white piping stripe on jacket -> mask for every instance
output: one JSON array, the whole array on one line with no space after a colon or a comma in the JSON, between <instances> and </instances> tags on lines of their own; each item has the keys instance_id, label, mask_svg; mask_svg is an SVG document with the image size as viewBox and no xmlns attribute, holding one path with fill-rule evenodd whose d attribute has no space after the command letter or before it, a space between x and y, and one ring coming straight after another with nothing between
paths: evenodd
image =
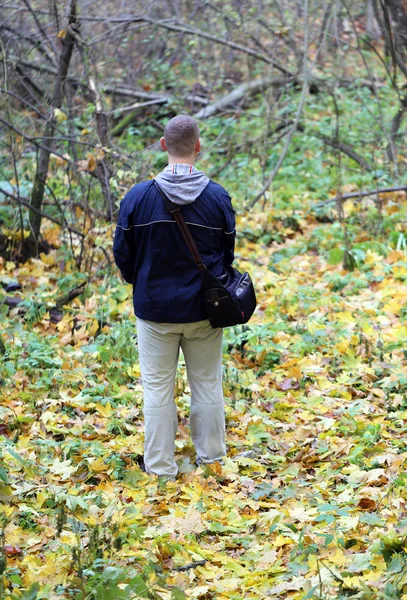
<instances>
[{"instance_id":1,"label":"white piping stripe on jacket","mask_svg":"<svg viewBox=\"0 0 407 600\"><path fill-rule=\"evenodd\" d=\"M218 230L222 231L222 228L216 227L212 227L200 224L189 222L184 222L188 225L192 225L206 228L211 229Z\"/></svg>"},{"instance_id":2,"label":"white piping stripe on jacket","mask_svg":"<svg viewBox=\"0 0 407 600\"><path fill-rule=\"evenodd\" d=\"M176 221L172 220L158 220L156 221L151 222L144 224L132 225L131 227L127 228L122 227L121 225L117 224L117 227L119 227L124 230L129 230L132 228L147 226L158 223L176 223ZM222 230L222 228L220 227L212 227L200 224L190 222L186 222L186 224L195 226L202 227L209 229L218 230ZM228 235L233 234L235 230L230 231L232 232L223 232Z\"/></svg>"}]
</instances>

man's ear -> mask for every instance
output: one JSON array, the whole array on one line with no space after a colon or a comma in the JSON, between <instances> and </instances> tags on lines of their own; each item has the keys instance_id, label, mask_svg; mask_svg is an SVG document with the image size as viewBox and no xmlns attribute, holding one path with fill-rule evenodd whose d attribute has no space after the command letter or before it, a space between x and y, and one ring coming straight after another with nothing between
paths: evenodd
<instances>
[{"instance_id":1,"label":"man's ear","mask_svg":"<svg viewBox=\"0 0 407 600\"><path fill-rule=\"evenodd\" d=\"M161 137L160 140L161 147L163 151L167 151L167 147L165 142L165 138L163 137Z\"/></svg>"},{"instance_id":2,"label":"man's ear","mask_svg":"<svg viewBox=\"0 0 407 600\"><path fill-rule=\"evenodd\" d=\"M201 142L200 138L199 138L196 143L195 150L198 154L201 150Z\"/></svg>"}]
</instances>

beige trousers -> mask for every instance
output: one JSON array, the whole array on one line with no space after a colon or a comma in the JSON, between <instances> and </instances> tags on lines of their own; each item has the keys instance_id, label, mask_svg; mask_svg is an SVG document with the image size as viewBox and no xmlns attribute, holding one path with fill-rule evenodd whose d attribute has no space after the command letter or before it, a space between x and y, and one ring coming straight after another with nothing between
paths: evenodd
<instances>
[{"instance_id":1,"label":"beige trousers","mask_svg":"<svg viewBox=\"0 0 407 600\"><path fill-rule=\"evenodd\" d=\"M147 473L170 477L177 475L178 468L174 458L176 436L178 424L177 411L174 399L174 385L180 347L184 354L191 393L190 424L191 437L195 447L198 461L207 463L219 460L226 454L224 402L222 387L222 329L213 329L208 320L191 323L177 324L146 321L137 318L137 332L140 366L144 395L145 440L144 445L144 461Z\"/></svg>"}]
</instances>

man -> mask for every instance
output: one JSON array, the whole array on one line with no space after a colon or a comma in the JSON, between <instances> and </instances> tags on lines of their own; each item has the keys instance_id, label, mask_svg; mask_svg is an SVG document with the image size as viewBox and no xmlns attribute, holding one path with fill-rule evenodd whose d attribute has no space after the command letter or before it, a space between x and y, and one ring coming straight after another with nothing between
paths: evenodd
<instances>
[{"instance_id":1,"label":"man","mask_svg":"<svg viewBox=\"0 0 407 600\"><path fill-rule=\"evenodd\" d=\"M136 185L128 192L121 203L113 250L116 263L126 281L133 284L133 301L137 324L137 334L141 375L144 393L144 414L145 426L144 463L146 472L174 480L178 470L174 459L175 443L178 422L174 394L174 384L180 347L184 354L191 391L190 427L198 464L218 461L226 454L224 404L222 389L222 329L213 329L207 317L201 291L201 276L173 218L167 211L164 202L154 181L150 180ZM216 276L222 275L225 265L229 265L234 261L235 215L228 193L194 166L201 147L198 124L190 116L178 115L168 122L160 141L162 149L168 153L168 166L154 179L171 201L182 206L182 214L191 231L206 266Z\"/></svg>"}]
</instances>

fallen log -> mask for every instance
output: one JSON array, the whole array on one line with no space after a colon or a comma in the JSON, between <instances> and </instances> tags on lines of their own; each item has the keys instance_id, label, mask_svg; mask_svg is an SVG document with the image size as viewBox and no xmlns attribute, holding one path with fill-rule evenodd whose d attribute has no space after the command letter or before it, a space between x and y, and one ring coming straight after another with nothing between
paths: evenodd
<instances>
[{"instance_id":1,"label":"fallen log","mask_svg":"<svg viewBox=\"0 0 407 600\"><path fill-rule=\"evenodd\" d=\"M203 119L208 118L225 108L241 100L246 96L252 96L272 86L281 86L294 80L288 77L281 77L277 78L265 77L246 83L240 85L231 92L198 111L193 117L197 119Z\"/></svg>"},{"instance_id":2,"label":"fallen log","mask_svg":"<svg viewBox=\"0 0 407 600\"><path fill-rule=\"evenodd\" d=\"M160 92L148 92L142 91L120 86L108 85L104 85L102 89L104 93L112 95L133 98L138 98L146 100L156 100L161 102L165 101L169 102L175 98L169 94L164 94ZM208 99L202 96L192 93L181 96L184 99L190 102L205 105L209 103ZM113 109L112 112L113 112L121 109Z\"/></svg>"}]
</instances>

